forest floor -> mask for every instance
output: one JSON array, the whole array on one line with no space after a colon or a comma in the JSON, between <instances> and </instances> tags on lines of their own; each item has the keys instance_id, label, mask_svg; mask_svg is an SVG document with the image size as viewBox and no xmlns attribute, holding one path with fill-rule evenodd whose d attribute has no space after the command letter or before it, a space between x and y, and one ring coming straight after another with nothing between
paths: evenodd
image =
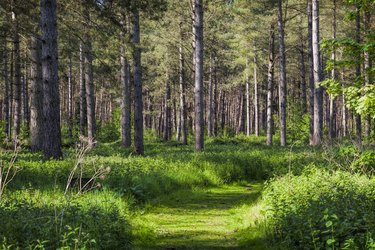
<instances>
[{"instance_id":1,"label":"forest floor","mask_svg":"<svg viewBox=\"0 0 375 250\"><path fill-rule=\"evenodd\" d=\"M178 191L153 201L144 207L138 215L134 227L135 249L248 249L252 245L251 249L264 249L265 245L259 242L259 237L253 237L258 239L256 243L251 241L241 242L241 231L249 226L249 222L256 220L259 210L250 208L255 207L262 190L263 184L258 182L229 185L210 188ZM247 240L252 237L247 236Z\"/></svg>"}]
</instances>

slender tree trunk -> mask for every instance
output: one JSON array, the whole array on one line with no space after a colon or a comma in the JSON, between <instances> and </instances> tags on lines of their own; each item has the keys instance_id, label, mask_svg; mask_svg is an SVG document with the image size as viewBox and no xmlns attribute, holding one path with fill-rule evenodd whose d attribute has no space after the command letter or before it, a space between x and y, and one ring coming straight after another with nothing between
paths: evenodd
<instances>
[{"instance_id":1,"label":"slender tree trunk","mask_svg":"<svg viewBox=\"0 0 375 250\"><path fill-rule=\"evenodd\" d=\"M223 136L224 132L225 126L226 118L225 120L226 116L225 110L226 106L225 98L226 96L226 92L223 90L221 90L221 113L220 111L221 115L221 132Z\"/></svg>"},{"instance_id":2,"label":"slender tree trunk","mask_svg":"<svg viewBox=\"0 0 375 250\"><path fill-rule=\"evenodd\" d=\"M320 51L319 20L319 0L312 0L312 35L313 47L314 81L315 88L314 97L314 128L313 145L320 145L322 142L323 118L323 89L319 84L321 81L321 70Z\"/></svg>"},{"instance_id":3,"label":"slender tree trunk","mask_svg":"<svg viewBox=\"0 0 375 250\"><path fill-rule=\"evenodd\" d=\"M69 59L69 63L68 82L68 136L71 140L73 137L73 88L74 90L72 75L72 60L70 56Z\"/></svg>"},{"instance_id":4,"label":"slender tree trunk","mask_svg":"<svg viewBox=\"0 0 375 250\"><path fill-rule=\"evenodd\" d=\"M284 26L283 19L282 4L282 0L278 0L278 27L279 35L278 33L279 43L279 62L280 72L279 95L279 102L280 124L280 142L281 146L286 146L286 90L286 61L285 56L284 33Z\"/></svg>"},{"instance_id":5,"label":"slender tree trunk","mask_svg":"<svg viewBox=\"0 0 375 250\"><path fill-rule=\"evenodd\" d=\"M20 45L18 29L18 21L15 13L13 11L12 14L13 36L14 63L14 125L13 141L19 139L20 134L21 116L21 95L22 91L21 74L20 50Z\"/></svg>"},{"instance_id":6,"label":"slender tree trunk","mask_svg":"<svg viewBox=\"0 0 375 250\"><path fill-rule=\"evenodd\" d=\"M43 85L42 78L41 55L41 41L36 37L32 36L30 43L31 60L30 77L30 95L31 99L30 106L31 117L30 126L30 145L32 151L41 151L43 148L43 135L44 131L43 118Z\"/></svg>"},{"instance_id":7,"label":"slender tree trunk","mask_svg":"<svg viewBox=\"0 0 375 250\"><path fill-rule=\"evenodd\" d=\"M9 109L10 111L9 104L9 99L10 93L9 89L8 72L8 58L7 39L7 35L5 30L4 35L3 56L3 69L4 89L3 112L4 114L4 133L7 137L9 140L10 136L9 134L10 132L9 128L10 126L10 118Z\"/></svg>"},{"instance_id":8,"label":"slender tree trunk","mask_svg":"<svg viewBox=\"0 0 375 250\"><path fill-rule=\"evenodd\" d=\"M355 125L356 137L356 141L357 145L362 145L362 135L361 118L360 114L355 113ZM359 7L357 7L356 25L356 40L359 45L361 41L361 37L360 33L361 31L360 22L361 19ZM358 63L356 69L356 76L357 78L361 77L361 65L362 64Z\"/></svg>"},{"instance_id":9,"label":"slender tree trunk","mask_svg":"<svg viewBox=\"0 0 375 250\"><path fill-rule=\"evenodd\" d=\"M141 60L140 37L139 12L137 9L133 10L132 17L132 40L134 48L133 49L133 63L134 85L134 137L135 153L139 155L144 155L143 134L143 112L142 89L142 77Z\"/></svg>"},{"instance_id":10,"label":"slender tree trunk","mask_svg":"<svg viewBox=\"0 0 375 250\"><path fill-rule=\"evenodd\" d=\"M93 67L92 60L93 62L92 47L91 38L89 32L89 26L85 32L85 38L84 36L85 44L84 58L85 74L85 82L86 94L87 116L87 138L88 136L89 147L94 146L94 142L96 126L95 111L95 96L94 92L93 71ZM87 23L90 23L90 14L88 9L84 9L84 15Z\"/></svg>"},{"instance_id":11,"label":"slender tree trunk","mask_svg":"<svg viewBox=\"0 0 375 250\"><path fill-rule=\"evenodd\" d=\"M330 94L329 113L329 138L331 142L336 136L336 101L334 96ZM332 39L336 39L336 0L333 0L333 8L332 31ZM331 60L335 63L336 59L336 51L333 51L331 56ZM331 78L334 79L336 78L336 74L335 69L334 67L331 72Z\"/></svg>"},{"instance_id":12,"label":"slender tree trunk","mask_svg":"<svg viewBox=\"0 0 375 250\"><path fill-rule=\"evenodd\" d=\"M218 108L217 95L217 68L215 65L214 70L214 78L213 95L213 136L217 136L217 112ZM216 56L214 60L216 66Z\"/></svg>"},{"instance_id":13,"label":"slender tree trunk","mask_svg":"<svg viewBox=\"0 0 375 250\"><path fill-rule=\"evenodd\" d=\"M28 75L28 70L26 61L25 59L24 68L24 74L22 83L23 103L23 114L25 129L27 134L29 134L30 120L29 102L29 98ZM26 52L25 57L26 59L28 56Z\"/></svg>"},{"instance_id":14,"label":"slender tree trunk","mask_svg":"<svg viewBox=\"0 0 375 250\"><path fill-rule=\"evenodd\" d=\"M253 74L254 80L254 109L255 115L254 113L255 123L255 135L258 137L260 133L259 132L259 98L258 91L257 72L257 59L255 55L254 58L254 76Z\"/></svg>"},{"instance_id":15,"label":"slender tree trunk","mask_svg":"<svg viewBox=\"0 0 375 250\"><path fill-rule=\"evenodd\" d=\"M80 115L79 113L80 121L80 136L84 136L85 134L85 130L87 119L86 99L86 89L85 85L84 68L84 56L83 45L84 44L80 43L80 71L79 75L80 83L79 89L80 97Z\"/></svg>"},{"instance_id":16,"label":"slender tree trunk","mask_svg":"<svg viewBox=\"0 0 375 250\"><path fill-rule=\"evenodd\" d=\"M43 79L44 101L43 109L44 117L44 145L43 145L45 157L57 159L62 157L61 144L60 117L60 103L58 79L58 61L57 36L56 0L41 0L41 10L42 44L42 75Z\"/></svg>"},{"instance_id":17,"label":"slender tree trunk","mask_svg":"<svg viewBox=\"0 0 375 250\"><path fill-rule=\"evenodd\" d=\"M273 110L272 106L273 98L273 92L274 70L274 28L272 24L270 29L269 44L269 53L268 72L267 93L267 145L271 146L273 142L272 140L273 134L273 116L272 118Z\"/></svg>"},{"instance_id":18,"label":"slender tree trunk","mask_svg":"<svg viewBox=\"0 0 375 250\"><path fill-rule=\"evenodd\" d=\"M250 114L250 87L248 69L248 59L247 57L246 64L246 135L249 136L250 136L251 131L250 130L251 125Z\"/></svg>"},{"instance_id":19,"label":"slender tree trunk","mask_svg":"<svg viewBox=\"0 0 375 250\"><path fill-rule=\"evenodd\" d=\"M313 52L312 31L312 4L311 0L308 0L307 12L308 18L308 51L309 73L309 87L310 91L309 98L309 139L310 145L313 145L314 129L314 96L315 92L314 79L314 69Z\"/></svg>"},{"instance_id":20,"label":"slender tree trunk","mask_svg":"<svg viewBox=\"0 0 375 250\"><path fill-rule=\"evenodd\" d=\"M194 0L195 10L194 26L195 48L195 92L195 147L196 151L202 151L204 146L204 125L203 102L203 41L203 11L202 0Z\"/></svg>"},{"instance_id":21,"label":"slender tree trunk","mask_svg":"<svg viewBox=\"0 0 375 250\"><path fill-rule=\"evenodd\" d=\"M164 128L163 139L166 141L170 140L171 132L171 109L170 105L171 99L171 92L168 74L167 73L166 86L165 100L164 117Z\"/></svg>"},{"instance_id":22,"label":"slender tree trunk","mask_svg":"<svg viewBox=\"0 0 375 250\"><path fill-rule=\"evenodd\" d=\"M183 145L187 145L187 114L185 105L185 76L184 72L185 62L184 58L182 42L183 42L183 36L182 31L180 31L181 35L180 45L179 52L179 78L180 98L180 112L179 110L180 116L180 121L179 123L181 136L181 140Z\"/></svg>"},{"instance_id":23,"label":"slender tree trunk","mask_svg":"<svg viewBox=\"0 0 375 250\"><path fill-rule=\"evenodd\" d=\"M121 129L122 145L125 147L131 147L131 104L130 81L130 70L128 61L125 54L125 43L124 34L122 34L121 41L122 39L121 54L121 59L120 57L121 65L121 82L122 88L121 111Z\"/></svg>"},{"instance_id":24,"label":"slender tree trunk","mask_svg":"<svg viewBox=\"0 0 375 250\"><path fill-rule=\"evenodd\" d=\"M371 67L371 60L370 53L367 51L365 51L364 54L364 75L365 85L370 84L370 73L369 71ZM366 117L365 134L366 138L369 142L370 139L371 129L371 119L370 115L367 115ZM364 22L363 20L364 26L364 30L367 31L369 30L370 26L370 20L371 22L370 16L370 12L366 11L364 11L363 16Z\"/></svg>"},{"instance_id":25,"label":"slender tree trunk","mask_svg":"<svg viewBox=\"0 0 375 250\"><path fill-rule=\"evenodd\" d=\"M209 80L208 97L208 117L207 122L208 120L207 128L208 126L207 133L208 137L214 136L213 135L213 93L213 62L212 53L210 56L209 76Z\"/></svg>"},{"instance_id":26,"label":"slender tree trunk","mask_svg":"<svg viewBox=\"0 0 375 250\"><path fill-rule=\"evenodd\" d=\"M301 41L300 56L300 71L301 87L301 91L302 107L302 111L304 114L307 113L307 101L306 90L306 86L305 67L305 55L304 50L303 41Z\"/></svg>"}]
</instances>

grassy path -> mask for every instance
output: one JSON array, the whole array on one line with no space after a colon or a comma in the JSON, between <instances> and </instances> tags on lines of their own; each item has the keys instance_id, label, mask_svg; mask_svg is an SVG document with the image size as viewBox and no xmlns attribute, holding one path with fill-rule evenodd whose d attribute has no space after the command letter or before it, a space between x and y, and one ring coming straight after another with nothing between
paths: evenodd
<instances>
[{"instance_id":1,"label":"grassy path","mask_svg":"<svg viewBox=\"0 0 375 250\"><path fill-rule=\"evenodd\" d=\"M246 249L250 248L239 243L240 233L241 229L248 227L251 220L254 221L256 214L252 214L257 210L251 208L255 205L263 185L257 183L253 183L246 185L234 185L188 191L179 191L164 197L147 206L144 211L140 213L135 223L135 242L134 240L135 249ZM257 249L263 249L259 245Z\"/></svg>"}]
</instances>

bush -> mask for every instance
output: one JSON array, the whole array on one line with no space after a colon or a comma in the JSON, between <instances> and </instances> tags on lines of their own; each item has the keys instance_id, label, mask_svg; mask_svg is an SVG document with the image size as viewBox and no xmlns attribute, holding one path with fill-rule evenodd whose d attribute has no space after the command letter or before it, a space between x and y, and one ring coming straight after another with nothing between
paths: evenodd
<instances>
[{"instance_id":1,"label":"bush","mask_svg":"<svg viewBox=\"0 0 375 250\"><path fill-rule=\"evenodd\" d=\"M14 193L0 204L0 216L2 219L2 225L0 228L0 234L4 242L2 247L11 245L15 248L26 249L24 248L38 249L34 247L39 245L40 249L74 249L130 249L131 229L128 221L128 204L109 191L105 191L94 193L89 193L77 198L72 199L57 192L51 193L29 190L31 191L19 191Z\"/></svg>"},{"instance_id":2,"label":"bush","mask_svg":"<svg viewBox=\"0 0 375 250\"><path fill-rule=\"evenodd\" d=\"M362 248L369 244L369 240L375 232L375 180L358 175L352 175L346 172L339 171L331 173L327 171L310 168L309 170L305 170L301 176L286 176L269 182L264 192L263 200L266 210L266 220L273 239L284 248L291 249L333 249L338 247L343 248L355 249L356 246Z\"/></svg>"}]
</instances>

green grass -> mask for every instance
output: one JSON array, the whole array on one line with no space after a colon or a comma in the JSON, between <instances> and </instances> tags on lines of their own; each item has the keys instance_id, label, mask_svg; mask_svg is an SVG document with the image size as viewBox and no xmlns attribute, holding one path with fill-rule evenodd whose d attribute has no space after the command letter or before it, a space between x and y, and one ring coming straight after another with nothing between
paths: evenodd
<instances>
[{"instance_id":1,"label":"green grass","mask_svg":"<svg viewBox=\"0 0 375 250\"><path fill-rule=\"evenodd\" d=\"M247 246L240 245L238 239L239 232L248 227L246 218L249 214L243 213L255 204L261 192L262 187L262 183L250 183L245 185L224 185L219 187L178 191L171 194L152 201L141 211L138 214L134 228L135 249L248 249ZM148 234L148 238L141 237Z\"/></svg>"}]
</instances>

